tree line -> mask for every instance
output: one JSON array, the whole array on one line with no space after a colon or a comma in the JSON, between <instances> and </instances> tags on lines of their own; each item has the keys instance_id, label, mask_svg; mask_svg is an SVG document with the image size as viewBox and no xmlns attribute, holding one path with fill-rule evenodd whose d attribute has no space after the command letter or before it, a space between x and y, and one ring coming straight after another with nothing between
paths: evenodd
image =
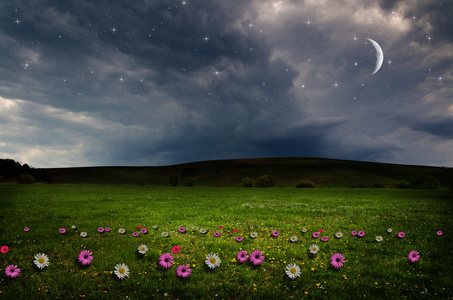
<instances>
[{"instance_id":1,"label":"tree line","mask_svg":"<svg viewBox=\"0 0 453 300\"><path fill-rule=\"evenodd\" d=\"M31 167L27 164L22 165L18 162L12 159L0 159L0 182L14 182L25 183L42 182L46 182L53 181L48 170L41 168L35 168Z\"/></svg>"}]
</instances>

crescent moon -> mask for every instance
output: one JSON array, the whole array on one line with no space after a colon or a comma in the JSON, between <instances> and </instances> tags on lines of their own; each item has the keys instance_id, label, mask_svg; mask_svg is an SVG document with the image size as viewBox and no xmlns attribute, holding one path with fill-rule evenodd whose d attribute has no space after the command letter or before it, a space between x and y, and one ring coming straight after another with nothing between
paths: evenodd
<instances>
[{"instance_id":1,"label":"crescent moon","mask_svg":"<svg viewBox=\"0 0 453 300\"><path fill-rule=\"evenodd\" d=\"M379 44L375 41L369 38L367 38L372 44L376 51L376 63L374 71L371 75L372 75L379 71L383 63L384 57L382 49Z\"/></svg>"}]
</instances>

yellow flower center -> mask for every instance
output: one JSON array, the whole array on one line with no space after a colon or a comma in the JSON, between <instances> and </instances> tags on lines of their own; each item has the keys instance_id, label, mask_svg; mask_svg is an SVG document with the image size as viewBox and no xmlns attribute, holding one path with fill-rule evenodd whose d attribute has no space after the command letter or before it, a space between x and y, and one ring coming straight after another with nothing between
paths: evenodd
<instances>
[{"instance_id":1,"label":"yellow flower center","mask_svg":"<svg viewBox=\"0 0 453 300\"><path fill-rule=\"evenodd\" d=\"M316 247L313 247L312 250L315 251L316 251Z\"/></svg>"},{"instance_id":2,"label":"yellow flower center","mask_svg":"<svg viewBox=\"0 0 453 300\"><path fill-rule=\"evenodd\" d=\"M211 259L210 257L210 261L213 265L214 264L217 262L216 258L212 257Z\"/></svg>"},{"instance_id":3,"label":"yellow flower center","mask_svg":"<svg viewBox=\"0 0 453 300\"><path fill-rule=\"evenodd\" d=\"M41 256L38 260L39 263L42 264L45 262L45 259L42 257Z\"/></svg>"},{"instance_id":4,"label":"yellow flower center","mask_svg":"<svg viewBox=\"0 0 453 300\"><path fill-rule=\"evenodd\" d=\"M117 271L121 274L124 274L125 273L125 269L123 268L121 268Z\"/></svg>"},{"instance_id":5,"label":"yellow flower center","mask_svg":"<svg viewBox=\"0 0 453 300\"><path fill-rule=\"evenodd\" d=\"M297 271L296 268L291 268L290 271L292 274L296 274Z\"/></svg>"},{"instance_id":6,"label":"yellow flower center","mask_svg":"<svg viewBox=\"0 0 453 300\"><path fill-rule=\"evenodd\" d=\"M145 248L143 247L140 249L143 251L145 251Z\"/></svg>"}]
</instances>

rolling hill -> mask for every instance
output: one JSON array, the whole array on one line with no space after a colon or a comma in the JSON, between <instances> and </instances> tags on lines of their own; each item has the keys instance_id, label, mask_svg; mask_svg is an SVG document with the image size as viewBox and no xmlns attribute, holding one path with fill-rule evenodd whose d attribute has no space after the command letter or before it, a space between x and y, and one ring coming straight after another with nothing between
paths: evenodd
<instances>
[{"instance_id":1,"label":"rolling hill","mask_svg":"<svg viewBox=\"0 0 453 300\"><path fill-rule=\"evenodd\" d=\"M442 188L453 188L453 168L405 165L369 162L316 158L263 158L261 159L243 159L204 161L175 165L155 167L95 167L55 168L47 169L55 182L71 184L115 184L138 185L169 185L168 176L172 173L178 173L181 178L192 177L196 179L196 185L209 186L241 186L241 179L245 177L255 178L259 176L268 174L272 176L276 186L285 187L293 187L301 180L308 180L313 182L319 187L344 187L359 186L370 187L374 184L384 185L388 187L395 187L397 183L404 181L408 182L416 176L424 175L433 176L439 180Z\"/></svg>"}]
</instances>

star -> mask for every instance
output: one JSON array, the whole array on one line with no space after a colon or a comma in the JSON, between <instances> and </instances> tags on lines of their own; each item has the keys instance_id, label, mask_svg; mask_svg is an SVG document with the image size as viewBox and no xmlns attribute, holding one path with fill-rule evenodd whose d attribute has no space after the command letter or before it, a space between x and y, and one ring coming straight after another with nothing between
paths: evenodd
<instances>
[{"instance_id":1,"label":"star","mask_svg":"<svg viewBox=\"0 0 453 300\"><path fill-rule=\"evenodd\" d=\"M121 76L119 80L120 80L121 84L124 80L125 79Z\"/></svg>"},{"instance_id":2,"label":"star","mask_svg":"<svg viewBox=\"0 0 453 300\"><path fill-rule=\"evenodd\" d=\"M114 27L110 30L115 34L117 30L115 27Z\"/></svg>"},{"instance_id":3,"label":"star","mask_svg":"<svg viewBox=\"0 0 453 300\"><path fill-rule=\"evenodd\" d=\"M20 21L21 22L17 17L16 20L13 22L17 25L19 25Z\"/></svg>"},{"instance_id":4,"label":"star","mask_svg":"<svg viewBox=\"0 0 453 300\"><path fill-rule=\"evenodd\" d=\"M204 39L206 43L209 39L206 35L204 38Z\"/></svg>"}]
</instances>

